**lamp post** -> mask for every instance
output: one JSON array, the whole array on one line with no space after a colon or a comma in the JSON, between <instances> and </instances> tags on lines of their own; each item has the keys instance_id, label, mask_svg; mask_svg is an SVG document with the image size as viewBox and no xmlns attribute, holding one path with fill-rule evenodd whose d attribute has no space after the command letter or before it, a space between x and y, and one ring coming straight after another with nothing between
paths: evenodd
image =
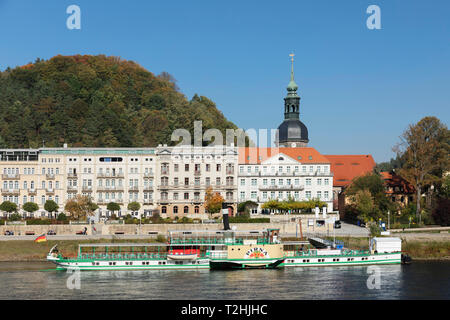
<instances>
[{"instance_id":1,"label":"lamp post","mask_svg":"<svg viewBox=\"0 0 450 320\"><path fill-rule=\"evenodd\" d=\"M390 230L390 211L388 211L388 230Z\"/></svg>"}]
</instances>

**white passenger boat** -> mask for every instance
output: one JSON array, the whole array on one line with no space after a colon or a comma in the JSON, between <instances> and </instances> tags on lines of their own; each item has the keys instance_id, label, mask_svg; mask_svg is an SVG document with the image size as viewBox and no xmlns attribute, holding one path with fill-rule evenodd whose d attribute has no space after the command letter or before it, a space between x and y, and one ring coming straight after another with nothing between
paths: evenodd
<instances>
[{"instance_id":1,"label":"white passenger boat","mask_svg":"<svg viewBox=\"0 0 450 320\"><path fill-rule=\"evenodd\" d=\"M401 248L401 239L397 238L373 238L370 242L369 250L352 250L344 248L331 248L299 250L285 250L285 259L281 266L288 267L297 267L329 266L350 265L388 264L399 264L406 260L402 255Z\"/></svg>"},{"instance_id":2,"label":"white passenger boat","mask_svg":"<svg viewBox=\"0 0 450 320\"><path fill-rule=\"evenodd\" d=\"M183 257L178 249L178 254L173 254L172 249L169 244L139 244L132 243L128 244L79 244L78 253L76 257L63 257L58 251L56 245L52 248L47 256L47 260L55 263L59 270L71 269L88 270L137 270L160 269L209 269L209 259L199 254L194 254L190 253ZM174 256L179 257L174 260ZM167 247L170 247L168 252ZM167 253L172 251L172 254ZM166 250L159 250L162 248Z\"/></svg>"}]
</instances>

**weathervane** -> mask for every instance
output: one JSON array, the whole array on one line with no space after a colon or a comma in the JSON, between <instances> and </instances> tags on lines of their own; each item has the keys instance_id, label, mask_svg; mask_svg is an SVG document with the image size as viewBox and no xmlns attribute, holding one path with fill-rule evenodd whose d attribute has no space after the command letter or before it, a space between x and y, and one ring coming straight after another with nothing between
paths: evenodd
<instances>
[{"instance_id":1,"label":"weathervane","mask_svg":"<svg viewBox=\"0 0 450 320\"><path fill-rule=\"evenodd\" d=\"M291 64L291 80L295 79L294 78L294 66L293 68L294 62L294 57L295 55L296 54L292 53L288 55L291 57L292 66Z\"/></svg>"}]
</instances>

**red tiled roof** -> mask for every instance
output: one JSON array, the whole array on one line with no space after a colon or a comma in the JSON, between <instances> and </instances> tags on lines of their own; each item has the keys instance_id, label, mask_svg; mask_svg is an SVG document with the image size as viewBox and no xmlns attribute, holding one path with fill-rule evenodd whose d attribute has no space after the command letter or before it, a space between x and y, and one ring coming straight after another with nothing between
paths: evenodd
<instances>
[{"instance_id":1,"label":"red tiled roof","mask_svg":"<svg viewBox=\"0 0 450 320\"><path fill-rule=\"evenodd\" d=\"M292 158L300 163L312 163L329 164L330 162L329 160L312 147L304 147L292 148L288 147L272 148L243 147L239 149L239 164L259 164L264 161L271 157L281 153Z\"/></svg>"},{"instance_id":2,"label":"red tiled roof","mask_svg":"<svg viewBox=\"0 0 450 320\"><path fill-rule=\"evenodd\" d=\"M410 183L400 176L398 175L394 172L380 172L381 175L387 185L393 189L391 190L389 189L385 192L390 194L394 193L409 194L414 193L414 188ZM397 191L394 189L395 187L402 188Z\"/></svg>"},{"instance_id":3,"label":"red tiled roof","mask_svg":"<svg viewBox=\"0 0 450 320\"><path fill-rule=\"evenodd\" d=\"M333 185L336 186L343 187L349 185L354 178L363 175L367 173L372 172L376 164L372 156L370 155L324 155L331 163L330 171L334 174L333 181Z\"/></svg>"}]
</instances>

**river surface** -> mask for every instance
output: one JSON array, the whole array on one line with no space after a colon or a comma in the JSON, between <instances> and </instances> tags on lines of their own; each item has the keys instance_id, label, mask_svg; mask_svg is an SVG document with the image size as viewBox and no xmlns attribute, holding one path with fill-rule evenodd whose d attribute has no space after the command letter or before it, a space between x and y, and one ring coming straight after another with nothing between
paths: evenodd
<instances>
[{"instance_id":1,"label":"river surface","mask_svg":"<svg viewBox=\"0 0 450 320\"><path fill-rule=\"evenodd\" d=\"M78 283L74 274L52 270L53 265L46 262L0 262L0 300L15 299L145 299L171 300L175 299L188 300L205 299L209 300L232 299L274 299L278 300L329 299L450 299L450 262L421 262L415 261L410 265L394 265L334 267L314 267L306 268L296 267L277 270L196 271L182 270L116 271L84 271L79 274L79 289L76 289ZM368 281L370 276L375 277L378 273L380 282ZM379 282L379 290L375 287Z\"/></svg>"}]
</instances>

